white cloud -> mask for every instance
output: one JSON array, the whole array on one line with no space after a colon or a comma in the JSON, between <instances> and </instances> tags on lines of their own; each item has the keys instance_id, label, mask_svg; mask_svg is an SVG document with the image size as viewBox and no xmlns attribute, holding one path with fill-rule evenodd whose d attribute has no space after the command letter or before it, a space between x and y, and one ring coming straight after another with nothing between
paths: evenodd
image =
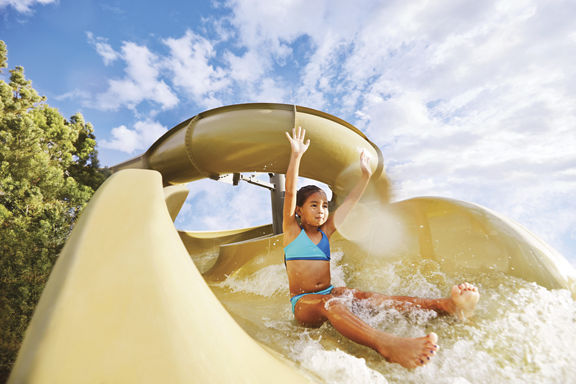
<instances>
[{"instance_id":1,"label":"white cloud","mask_svg":"<svg viewBox=\"0 0 576 384\"><path fill-rule=\"evenodd\" d=\"M87 37L90 44L93 45L97 52L102 58L105 65L108 65L120 58L120 54L113 49L109 43L108 45L107 39L102 37L98 37L94 36L92 32L86 32Z\"/></svg>"},{"instance_id":2,"label":"white cloud","mask_svg":"<svg viewBox=\"0 0 576 384\"><path fill-rule=\"evenodd\" d=\"M88 103L92 96L88 91L81 89L76 88L63 94L58 95L54 97L57 100L80 100L86 103Z\"/></svg>"},{"instance_id":3,"label":"white cloud","mask_svg":"<svg viewBox=\"0 0 576 384\"><path fill-rule=\"evenodd\" d=\"M183 37L176 39L173 38L165 39L164 42L170 49L170 56L166 59L164 65L172 72L172 81L174 85L181 88L195 101L199 104L206 107L213 107L221 104L216 95L230 85L230 80L226 71L222 68L210 63L216 53L212 42L188 30Z\"/></svg>"},{"instance_id":4,"label":"white cloud","mask_svg":"<svg viewBox=\"0 0 576 384\"><path fill-rule=\"evenodd\" d=\"M233 79L240 82L256 82L259 78L265 74L265 65L260 54L254 51L247 51L241 56L236 56L230 52L226 52L225 57L230 67L230 74Z\"/></svg>"},{"instance_id":5,"label":"white cloud","mask_svg":"<svg viewBox=\"0 0 576 384\"><path fill-rule=\"evenodd\" d=\"M362 7L336 1L317 1L311 6L305 1L273 2L248 0L228 2L233 8L233 22L252 62L281 62L286 55L273 48L289 44L304 35L312 39L297 84L297 103L322 109L330 105L330 112L341 116L351 111L368 135L381 146L389 171L394 178L397 198L436 194L484 204L540 229L547 228L556 216L565 218L555 226L560 237L576 224L576 218L563 214L559 207L572 205L570 196L576 194L576 176L571 170L576 162L576 70L572 63L576 61L576 26L569 15L576 15L576 4L567 2L517 1L489 1L463 5L458 1L438 2L365 2ZM551 195L565 203L550 204ZM268 54L261 47L271 47Z\"/></svg>"},{"instance_id":6,"label":"white cloud","mask_svg":"<svg viewBox=\"0 0 576 384\"><path fill-rule=\"evenodd\" d=\"M397 199L421 195L440 195L483 204L544 231L558 216L555 239L569 237L570 227L576 226L576 218L563 214L562 207L573 207L570 196L575 195L576 133L576 26L570 16L576 14L576 3L535 0L501 2L493 0L464 4L459 1L365 1L362 6L343 0L295 1L231 0L226 3L233 14L226 21L212 20L221 39L214 40L189 30L181 37L163 39L170 53L161 57L134 43L125 43L120 54L127 64L125 79L110 81L108 91L98 99L100 105L111 109L116 105L133 107L144 101L156 102L166 109L175 104L176 92L182 92L198 106L209 108L231 101L261 100L291 102L328 111L361 127L382 149L387 168L393 178ZM93 43L104 59L114 60L114 50L106 48L107 41L95 39ZM119 128L117 132L129 144L132 130ZM239 223L240 218L224 215L225 219ZM168 75L160 76L160 69L168 69ZM551 203L551 196L560 202Z\"/></svg>"},{"instance_id":7,"label":"white cloud","mask_svg":"<svg viewBox=\"0 0 576 384\"><path fill-rule=\"evenodd\" d=\"M257 89L256 89L251 93L250 100L257 101L264 101L274 103L284 103L289 98L288 89L283 85L278 83L272 78L263 78L258 85Z\"/></svg>"},{"instance_id":8,"label":"white cloud","mask_svg":"<svg viewBox=\"0 0 576 384\"><path fill-rule=\"evenodd\" d=\"M100 144L103 148L114 149L131 154L132 153L137 150L145 150L168 130L165 127L156 121L147 120L145 121L139 121L135 123L133 129L130 129L124 125L111 129L112 140L101 140Z\"/></svg>"},{"instance_id":9,"label":"white cloud","mask_svg":"<svg viewBox=\"0 0 576 384\"><path fill-rule=\"evenodd\" d=\"M231 21L238 31L241 45L252 51L260 51L260 48L265 47L274 55L287 53L281 41L290 41L302 34L315 24L311 23L314 19L318 20L318 13L323 13L326 6L324 1L307 2L300 0L295 1L283 0L273 2L256 0L232 0L227 3L232 10L233 16ZM297 24L293 20L298 20Z\"/></svg>"},{"instance_id":10,"label":"white cloud","mask_svg":"<svg viewBox=\"0 0 576 384\"><path fill-rule=\"evenodd\" d=\"M122 47L122 58L127 64L125 69L126 75L123 79L113 79L108 81L108 89L103 93L96 96L95 107L106 110L116 110L121 107L134 108L139 104L145 101L150 101L159 104L164 109L169 109L174 107L178 102L178 97L161 78L160 71L162 67L157 56L146 47L140 46L131 42L125 42Z\"/></svg>"},{"instance_id":11,"label":"white cloud","mask_svg":"<svg viewBox=\"0 0 576 384\"><path fill-rule=\"evenodd\" d=\"M238 187L208 179L193 182L189 186L190 192L186 204L188 205L185 211L181 211L175 223L186 230L214 230L235 229L271 223L271 217L270 194L268 190L241 182ZM260 176L261 180L265 180L265 176Z\"/></svg>"},{"instance_id":12,"label":"white cloud","mask_svg":"<svg viewBox=\"0 0 576 384\"><path fill-rule=\"evenodd\" d=\"M23 13L27 13L31 12L32 7L37 4L44 5L58 2L55 0L0 0L0 9L7 7L12 7L18 12Z\"/></svg>"}]
</instances>

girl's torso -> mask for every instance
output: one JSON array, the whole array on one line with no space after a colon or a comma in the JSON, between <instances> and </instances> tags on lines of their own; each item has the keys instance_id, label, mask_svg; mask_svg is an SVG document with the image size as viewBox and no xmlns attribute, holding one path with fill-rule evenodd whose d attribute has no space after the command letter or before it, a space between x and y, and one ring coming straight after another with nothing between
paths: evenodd
<instances>
[{"instance_id":1,"label":"girl's torso","mask_svg":"<svg viewBox=\"0 0 576 384\"><path fill-rule=\"evenodd\" d=\"M301 230L297 237L285 247L285 256L290 292L292 296L303 293L319 291L330 287L330 255L329 240L325 233L318 227L318 232L313 234L313 238L309 237L304 229Z\"/></svg>"}]
</instances>

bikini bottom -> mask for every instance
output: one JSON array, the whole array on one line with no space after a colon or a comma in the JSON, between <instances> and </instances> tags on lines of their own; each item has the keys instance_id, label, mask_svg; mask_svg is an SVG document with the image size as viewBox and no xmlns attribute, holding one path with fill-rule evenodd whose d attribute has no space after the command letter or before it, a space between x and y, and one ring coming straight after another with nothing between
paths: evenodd
<instances>
[{"instance_id":1,"label":"bikini bottom","mask_svg":"<svg viewBox=\"0 0 576 384\"><path fill-rule=\"evenodd\" d=\"M304 296L313 294L328 295L331 293L334 288L334 286L330 285L329 287L323 290L315 292L310 292L296 295L290 298L290 300L292 307L292 311L294 314L295 310L295 306L298 301Z\"/></svg>"}]
</instances>

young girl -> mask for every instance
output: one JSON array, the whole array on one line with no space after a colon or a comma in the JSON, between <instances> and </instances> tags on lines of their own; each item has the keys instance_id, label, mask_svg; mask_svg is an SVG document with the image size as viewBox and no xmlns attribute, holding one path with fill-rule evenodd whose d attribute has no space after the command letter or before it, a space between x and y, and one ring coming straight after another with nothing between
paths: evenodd
<instances>
[{"instance_id":1,"label":"young girl","mask_svg":"<svg viewBox=\"0 0 576 384\"><path fill-rule=\"evenodd\" d=\"M305 130L299 127L292 130L292 137L286 133L291 145L291 156L286 175L286 189L283 213L283 240L292 308L296 320L306 326L318 327L327 320L340 333L353 341L372 348L382 355L388 361L412 368L426 364L438 350L436 333L431 333L421 338L403 338L374 329L356 316L339 300L332 299L344 296L353 297L354 300L366 300L375 307L385 302L392 302L400 308L405 309L410 306L452 314L461 319L471 315L479 298L478 289L467 282L453 287L449 298L431 299L397 296L387 296L376 293L359 291L344 287L335 287L331 286L329 239L364 193L372 173L367 156L362 152L360 159L362 177L333 215L329 216L327 197L323 190L315 186L306 186L295 192L301 158L310 145L310 139L304 144ZM295 217L300 217L300 225Z\"/></svg>"}]
</instances>

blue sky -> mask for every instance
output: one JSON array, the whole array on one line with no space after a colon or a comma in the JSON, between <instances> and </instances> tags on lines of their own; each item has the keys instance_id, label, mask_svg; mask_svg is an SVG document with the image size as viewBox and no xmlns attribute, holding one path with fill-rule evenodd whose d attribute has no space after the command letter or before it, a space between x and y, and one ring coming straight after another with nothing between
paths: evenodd
<instances>
[{"instance_id":1,"label":"blue sky","mask_svg":"<svg viewBox=\"0 0 576 384\"><path fill-rule=\"evenodd\" d=\"M223 105L248 102L294 103L322 110L344 119L360 128L381 147L397 201L416 196L443 196L480 204L519 222L576 263L576 65L576 2L566 0L432 1L262 0L136 2L124 0L0 0L0 38L8 44L9 67L23 66L34 87L67 117L79 111L94 125L102 164L112 165L140 154L163 132L199 112ZM270 222L267 192L249 185L232 188L209 180L191 184L191 193L177 224L186 229L225 229Z\"/></svg>"}]
</instances>

